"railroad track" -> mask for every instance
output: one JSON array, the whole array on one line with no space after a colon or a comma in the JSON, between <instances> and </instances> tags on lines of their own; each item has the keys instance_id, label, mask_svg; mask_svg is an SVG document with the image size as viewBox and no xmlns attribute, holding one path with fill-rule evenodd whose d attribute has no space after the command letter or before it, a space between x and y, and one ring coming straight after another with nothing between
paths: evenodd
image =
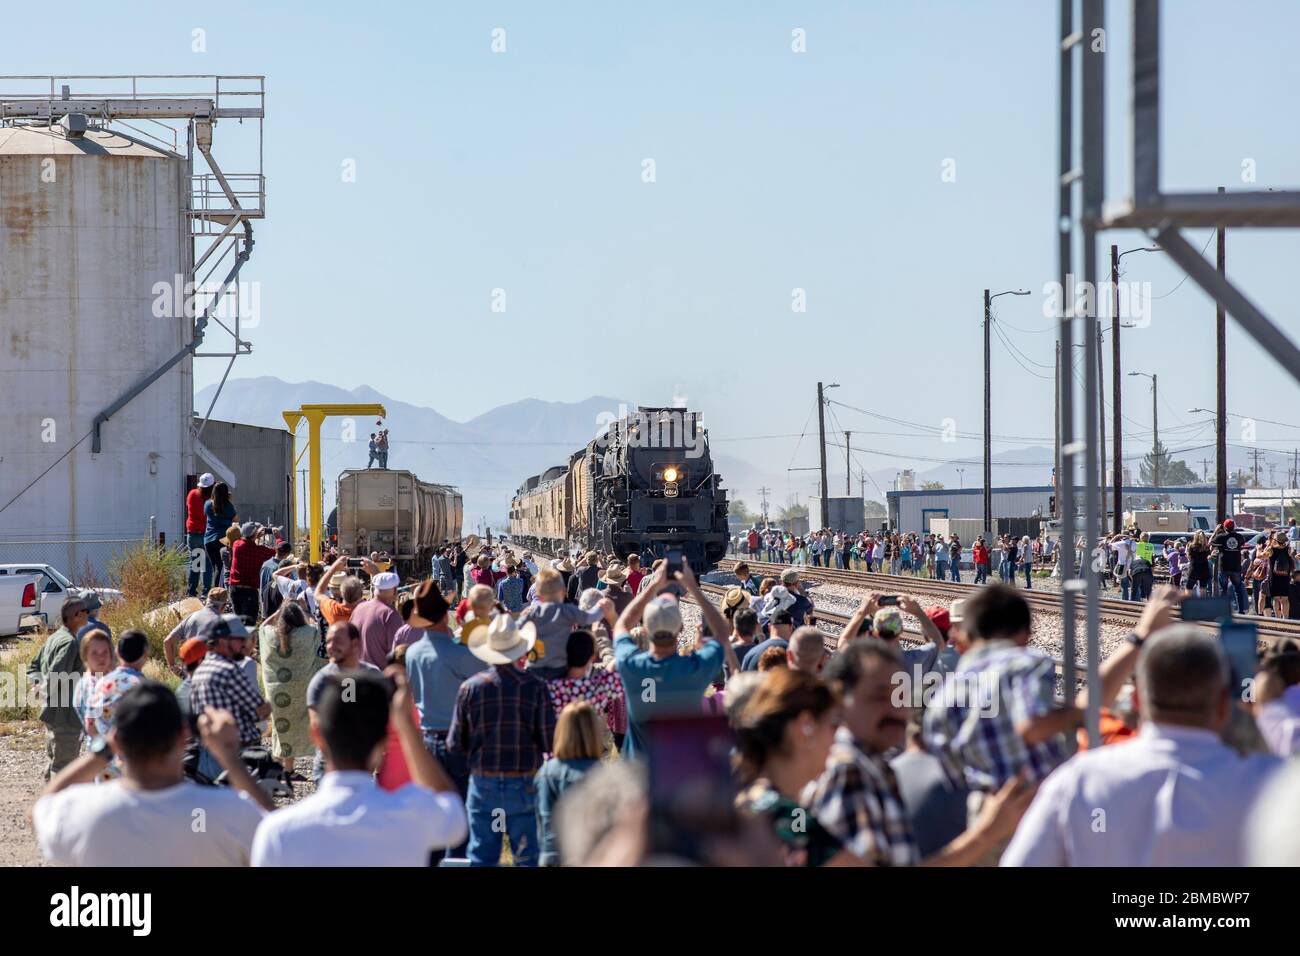
<instances>
[{"instance_id":1,"label":"railroad track","mask_svg":"<svg viewBox=\"0 0 1300 956\"><path fill-rule=\"evenodd\" d=\"M810 581L844 585L889 593L893 591L926 593L958 599L971 597L981 586L972 583L945 581L910 576L754 561L744 560L760 578L768 575L776 577L791 567L797 567L801 577ZM1250 615L1235 615L1255 624L1261 644L1270 646L1285 638L1300 638L1300 621ZM1103 597L1099 602L1100 615L1104 618L1129 626L1136 625L1142 610L1141 603ZM1032 609L1060 613L1060 591L1019 589ZM740 559L725 559L719 562L718 570L731 572Z\"/></svg>"}]
</instances>

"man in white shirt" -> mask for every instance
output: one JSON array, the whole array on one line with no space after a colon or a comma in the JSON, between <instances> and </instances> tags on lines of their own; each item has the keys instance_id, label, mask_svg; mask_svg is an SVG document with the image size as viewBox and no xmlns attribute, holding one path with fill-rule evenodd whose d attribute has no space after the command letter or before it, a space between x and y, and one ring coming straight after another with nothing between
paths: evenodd
<instances>
[{"instance_id":1,"label":"man in white shirt","mask_svg":"<svg viewBox=\"0 0 1300 956\"><path fill-rule=\"evenodd\" d=\"M1235 867L1245 862L1244 827L1254 801L1279 763L1273 756L1254 754L1242 758L1219 737L1229 721L1234 703L1229 691L1229 669L1217 637L1193 625L1175 625L1155 633L1142 649L1138 664L1136 695L1143 725L1135 738L1079 754L1056 769L1042 785L1000 862L1005 866L1095 866L1118 867L1180 866Z\"/></svg>"},{"instance_id":2,"label":"man in white shirt","mask_svg":"<svg viewBox=\"0 0 1300 956\"><path fill-rule=\"evenodd\" d=\"M1135 549L1135 544L1129 534L1124 533L1113 540L1110 545L1111 550L1116 553L1116 573L1121 583L1122 599L1129 600L1130 585L1127 573L1128 566L1132 559Z\"/></svg>"},{"instance_id":3,"label":"man in white shirt","mask_svg":"<svg viewBox=\"0 0 1300 956\"><path fill-rule=\"evenodd\" d=\"M83 755L54 777L31 811L38 844L45 859L74 866L248 866L254 835L263 813L274 805L250 778L238 755L239 729L232 714L212 708L198 719L204 745L229 773L232 788L201 786L184 778L182 763L190 733L175 694L163 685L146 679L123 695L116 707L113 727ZM122 777L105 783L93 783L115 753L121 758Z\"/></svg>"},{"instance_id":4,"label":"man in white shirt","mask_svg":"<svg viewBox=\"0 0 1300 956\"><path fill-rule=\"evenodd\" d=\"M402 668L394 667L384 678L363 672L329 677L316 708L318 719L310 733L325 757L327 771L314 794L266 818L256 831L251 859L254 866L429 866L432 851L458 845L469 832L465 808L454 783L425 746L411 713L415 709ZM381 789L372 775L386 752L387 725L392 720L413 782L392 791Z\"/></svg>"}]
</instances>

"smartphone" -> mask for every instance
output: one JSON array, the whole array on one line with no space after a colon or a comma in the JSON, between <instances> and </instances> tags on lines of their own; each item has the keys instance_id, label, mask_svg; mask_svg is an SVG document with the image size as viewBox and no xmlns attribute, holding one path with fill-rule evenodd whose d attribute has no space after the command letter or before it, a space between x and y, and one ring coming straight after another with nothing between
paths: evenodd
<instances>
[{"instance_id":1,"label":"smartphone","mask_svg":"<svg viewBox=\"0 0 1300 956\"><path fill-rule=\"evenodd\" d=\"M684 555L682 549L678 548L668 548L665 553L665 559L667 566L667 575L671 581L672 577L683 570L684 560Z\"/></svg>"},{"instance_id":2,"label":"smartphone","mask_svg":"<svg viewBox=\"0 0 1300 956\"><path fill-rule=\"evenodd\" d=\"M1201 597L1191 596L1183 600L1181 606L1181 617L1183 621L1218 621L1224 618L1230 618L1232 613L1232 607L1230 599L1226 596L1212 597L1205 596Z\"/></svg>"},{"instance_id":3,"label":"smartphone","mask_svg":"<svg viewBox=\"0 0 1300 956\"><path fill-rule=\"evenodd\" d=\"M897 606L899 601L899 595L881 595L878 600L878 606L882 607L889 606Z\"/></svg>"},{"instance_id":4,"label":"smartphone","mask_svg":"<svg viewBox=\"0 0 1300 956\"><path fill-rule=\"evenodd\" d=\"M736 831L738 820L733 806L734 786L730 765L730 755L735 739L725 716L687 714L657 717L647 722L646 728L649 760L651 849L653 853L672 855L703 863L701 845L707 838Z\"/></svg>"},{"instance_id":5,"label":"smartphone","mask_svg":"<svg viewBox=\"0 0 1300 956\"><path fill-rule=\"evenodd\" d=\"M359 569L363 567L361 558L347 558L346 567L350 569Z\"/></svg>"},{"instance_id":6,"label":"smartphone","mask_svg":"<svg viewBox=\"0 0 1300 956\"><path fill-rule=\"evenodd\" d=\"M1259 658L1257 628L1255 622L1239 621L1224 622L1220 627L1220 636L1230 667L1233 693L1236 698L1240 699L1257 671Z\"/></svg>"}]
</instances>

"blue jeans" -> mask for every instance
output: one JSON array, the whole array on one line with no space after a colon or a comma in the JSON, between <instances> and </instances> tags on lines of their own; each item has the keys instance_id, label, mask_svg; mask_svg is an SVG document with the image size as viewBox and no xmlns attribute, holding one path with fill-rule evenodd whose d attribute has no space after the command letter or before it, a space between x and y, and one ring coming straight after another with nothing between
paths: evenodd
<instances>
[{"instance_id":1,"label":"blue jeans","mask_svg":"<svg viewBox=\"0 0 1300 956\"><path fill-rule=\"evenodd\" d=\"M1026 588L1032 589L1032 570L1033 566L1032 562L1027 562L1023 564L1023 569L1026 582Z\"/></svg>"},{"instance_id":2,"label":"blue jeans","mask_svg":"<svg viewBox=\"0 0 1300 956\"><path fill-rule=\"evenodd\" d=\"M1245 586L1241 572L1230 572L1220 575L1221 590L1232 595L1237 613L1249 613Z\"/></svg>"},{"instance_id":3,"label":"blue jeans","mask_svg":"<svg viewBox=\"0 0 1300 956\"><path fill-rule=\"evenodd\" d=\"M497 866L501 853L502 826L508 836L514 866L534 867L538 865L539 847L536 807L536 786L532 776L491 776L472 774L468 782L467 810L469 825L468 857L472 866Z\"/></svg>"},{"instance_id":4,"label":"blue jeans","mask_svg":"<svg viewBox=\"0 0 1300 956\"><path fill-rule=\"evenodd\" d=\"M422 730L422 734L426 747L451 777L463 801L467 800L469 783L469 771L466 758L462 753L449 751L446 745L447 732ZM435 851L434 858L439 859L444 857L463 858L467 855L468 839L453 849Z\"/></svg>"},{"instance_id":5,"label":"blue jeans","mask_svg":"<svg viewBox=\"0 0 1300 956\"><path fill-rule=\"evenodd\" d=\"M960 562L951 562L951 581L960 583L961 579L960 574Z\"/></svg>"},{"instance_id":6,"label":"blue jeans","mask_svg":"<svg viewBox=\"0 0 1300 956\"><path fill-rule=\"evenodd\" d=\"M207 559L207 553L203 543L204 532L189 532L187 536L187 542L190 558L187 593L191 596L199 596L198 587L202 576L202 595L206 597L207 592L211 586L212 569Z\"/></svg>"},{"instance_id":7,"label":"blue jeans","mask_svg":"<svg viewBox=\"0 0 1300 956\"><path fill-rule=\"evenodd\" d=\"M987 582L989 574L989 564L985 563L977 563L975 566L975 584Z\"/></svg>"}]
</instances>

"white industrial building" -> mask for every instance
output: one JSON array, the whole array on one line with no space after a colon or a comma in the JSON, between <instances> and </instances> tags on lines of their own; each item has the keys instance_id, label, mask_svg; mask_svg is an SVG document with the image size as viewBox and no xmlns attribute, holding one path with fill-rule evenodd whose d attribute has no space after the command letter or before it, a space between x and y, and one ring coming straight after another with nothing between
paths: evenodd
<instances>
[{"instance_id":1,"label":"white industrial building","mask_svg":"<svg viewBox=\"0 0 1300 956\"><path fill-rule=\"evenodd\" d=\"M196 469L193 412L193 360L221 296L228 297L251 245L250 219L261 218L263 189L258 150L258 173L225 177L211 154L214 124L226 117L255 120L260 144L261 95L231 107L220 78L110 77L48 78L0 77L0 378L4 383L5 428L0 429L0 542L9 552L28 541L69 569L100 562L95 544L139 540L152 532L183 541L183 499ZM231 359L248 351L237 322L217 314L209 333L223 329L234 336L234 345L208 352ZM187 89L159 90L167 82L216 84L206 96ZM194 289L220 289L187 302ZM195 160L200 153L209 171L196 173Z\"/></svg>"},{"instance_id":2,"label":"white industrial building","mask_svg":"<svg viewBox=\"0 0 1300 956\"><path fill-rule=\"evenodd\" d=\"M961 518L982 519L984 515L983 487L976 488L903 491L888 491L886 495L890 526L903 531L927 531L932 518ZM1125 511L1148 509L1155 501L1172 508L1215 508L1215 486L1127 487L1123 490L1123 506ZM992 513L994 518L1050 517L1052 513L1051 500L1056 491L1052 485L993 488L991 492ZM1083 504L1084 488L1076 488L1075 493L1076 506ZM1229 486L1229 496L1238 495L1244 490L1238 486ZM1111 505L1111 491L1107 489L1106 504Z\"/></svg>"}]
</instances>

